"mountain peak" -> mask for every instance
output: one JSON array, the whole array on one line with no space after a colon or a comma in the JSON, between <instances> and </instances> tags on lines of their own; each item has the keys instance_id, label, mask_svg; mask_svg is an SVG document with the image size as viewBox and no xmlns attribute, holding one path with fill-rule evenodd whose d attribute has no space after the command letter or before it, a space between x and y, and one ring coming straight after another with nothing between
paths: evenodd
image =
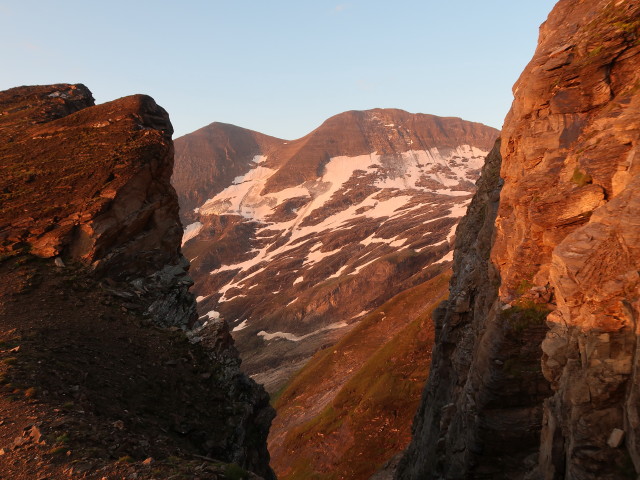
<instances>
[{"instance_id":1,"label":"mountain peak","mask_svg":"<svg viewBox=\"0 0 640 480\"><path fill-rule=\"evenodd\" d=\"M326 338L342 335L329 319L343 327L358 313L378 304L397 291L385 284L395 273L398 286L405 280L438 273L443 267L421 270L447 256L457 219L463 214L485 155L498 133L492 128L465 120L410 113L396 109L377 109L345 112L332 117L304 137L291 142L260 136L254 132L215 124L178 140L174 184L188 211L182 213L188 225L184 240L186 253L194 259L192 273L199 281L200 304L209 313L200 319L204 323L219 316L230 322L241 340L238 348L246 353L281 337L297 344L296 362L306 357ZM289 361L283 350L272 356L268 347L258 355L245 355L245 366L250 373L267 372L269 388L281 383L288 373L277 370ZM356 301L352 297L373 274L378 277ZM206 185L203 172L210 172L215 180ZM239 138L228 137L229 129L240 133ZM327 295L335 297L328 304Z\"/></svg>"}]
</instances>

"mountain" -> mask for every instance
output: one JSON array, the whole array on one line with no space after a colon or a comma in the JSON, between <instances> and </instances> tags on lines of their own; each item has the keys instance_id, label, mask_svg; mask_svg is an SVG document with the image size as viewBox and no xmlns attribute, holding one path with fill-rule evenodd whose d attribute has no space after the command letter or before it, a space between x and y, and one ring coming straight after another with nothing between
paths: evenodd
<instances>
[{"instance_id":1,"label":"mountain","mask_svg":"<svg viewBox=\"0 0 640 480\"><path fill-rule=\"evenodd\" d=\"M214 195L233 183L236 177L246 174L253 166L252 161L254 157L282 144L282 140L228 124L215 123L188 135L175 140L176 167L172 177L172 182L179 194L180 207L183 220L194 221L197 217L192 211Z\"/></svg>"},{"instance_id":2,"label":"mountain","mask_svg":"<svg viewBox=\"0 0 640 480\"><path fill-rule=\"evenodd\" d=\"M184 332L198 317L186 260L179 249L182 233L176 193L170 183L173 164L172 127L167 113L148 96L135 95L96 106L90 91L83 85L60 84L45 86L20 87L0 92L0 270L0 288L0 477L9 479L114 478L259 478L273 479L265 440L273 414L265 391L241 373L232 339L222 323L199 338Z\"/></svg>"},{"instance_id":3,"label":"mountain","mask_svg":"<svg viewBox=\"0 0 640 480\"><path fill-rule=\"evenodd\" d=\"M453 271L449 298L436 312L436 339L430 375L414 424L414 436L396 474L397 479L487 478L498 479L635 479L640 471L640 435L638 335L640 276L640 171L638 153L640 129L640 1L561 0L541 27L538 48L514 88L514 102L501 134L501 146L489 156L475 197L457 230Z\"/></svg>"},{"instance_id":4,"label":"mountain","mask_svg":"<svg viewBox=\"0 0 640 480\"><path fill-rule=\"evenodd\" d=\"M350 111L332 117L302 139L285 141L228 125L216 123L176 140L176 169L173 178L187 225L183 239L185 255L190 259L200 310L207 313L199 319L203 332L223 318L230 324L247 373L272 392L277 392L314 353L343 337L367 314L397 294L436 276L447 268L453 231L473 192L480 167L497 134L493 128L455 118L444 118L389 109Z\"/></svg>"}]
</instances>

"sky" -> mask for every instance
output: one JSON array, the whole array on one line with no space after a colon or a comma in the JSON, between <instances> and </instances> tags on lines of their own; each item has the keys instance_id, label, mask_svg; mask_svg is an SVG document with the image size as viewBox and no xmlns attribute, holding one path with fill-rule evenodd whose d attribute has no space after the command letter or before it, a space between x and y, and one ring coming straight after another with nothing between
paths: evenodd
<instances>
[{"instance_id":1,"label":"sky","mask_svg":"<svg viewBox=\"0 0 640 480\"><path fill-rule=\"evenodd\" d=\"M408 111L458 117L500 128L512 101L511 88L535 50L539 27L555 4L554 0L214 0L102 0L0 0L0 90L22 85L61 83L83 83L90 88L98 104L135 93L149 94L169 112L175 130L174 139L216 121L230 123L285 139L300 138L321 124L324 120L343 111L376 108L400 108Z\"/></svg>"}]
</instances>

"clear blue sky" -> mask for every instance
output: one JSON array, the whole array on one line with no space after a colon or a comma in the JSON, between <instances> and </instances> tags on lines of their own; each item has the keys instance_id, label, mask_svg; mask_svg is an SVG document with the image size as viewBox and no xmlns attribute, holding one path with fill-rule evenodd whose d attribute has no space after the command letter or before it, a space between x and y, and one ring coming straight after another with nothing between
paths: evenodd
<instances>
[{"instance_id":1,"label":"clear blue sky","mask_svg":"<svg viewBox=\"0 0 640 480\"><path fill-rule=\"evenodd\" d=\"M556 2L552 0L206 0L101 0L0 0L0 90L20 85L66 82L87 84L99 103L134 93L147 93L170 112L177 137L215 121L231 123L287 139L299 138L333 115L347 110L390 107L445 116L458 116L500 128L512 100L511 87L535 50L539 26Z\"/></svg>"}]
</instances>

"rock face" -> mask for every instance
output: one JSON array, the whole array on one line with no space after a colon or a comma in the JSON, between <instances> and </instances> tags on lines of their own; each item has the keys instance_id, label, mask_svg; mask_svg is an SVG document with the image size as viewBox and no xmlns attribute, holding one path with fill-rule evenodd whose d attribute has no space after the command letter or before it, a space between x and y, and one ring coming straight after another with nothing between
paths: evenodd
<instances>
[{"instance_id":1,"label":"rock face","mask_svg":"<svg viewBox=\"0 0 640 480\"><path fill-rule=\"evenodd\" d=\"M367 111L352 111L337 115L303 138L293 141L284 141L227 125L214 124L177 140L176 172L173 179L183 206L191 210L183 213L186 223L184 251L191 260L200 308L208 313L199 320L204 323L221 317L230 323L243 359L244 370L274 393L319 349L332 344L352 327L354 322L398 293L436 276L445 269L454 227L470 199L482 160L496 138L495 129L454 118L443 118L394 110L379 109Z\"/></svg>"},{"instance_id":2,"label":"rock face","mask_svg":"<svg viewBox=\"0 0 640 480\"><path fill-rule=\"evenodd\" d=\"M173 165L172 128L167 113L148 96L138 95L95 106L90 91L82 85L58 85L16 88L0 93L0 259L15 278L43 278L33 285L45 306L51 297L62 299L49 310L49 328L23 300L37 295L31 290L6 290L6 308L0 308L2 335L18 331L27 339L38 338L43 327L69 334L70 343L78 331L90 331L94 321L96 330L104 330L101 321L133 321L181 332L196 323L197 317L195 297L190 293L189 262L183 257L179 246L182 233L176 193L170 183ZM176 348L165 332L157 339L144 328L134 329L116 322L104 336L102 345L91 344L93 336L77 351L77 362L88 362L82 350L102 352L106 372L130 367L130 381L144 370L140 383L168 384L171 373L143 357L151 342L167 342L160 356L185 355L167 360L166 366L188 364L178 385L197 394L194 398L179 392L166 393L145 411L175 411L178 434L188 441L193 453L212 456L223 462L234 462L267 478L272 478L265 439L273 414L265 391L239 372L239 360L226 326L220 322L201 335L190 332L191 345L180 332L187 347ZM120 365L130 360L124 353L120 364L111 365L107 346L120 329L125 330L135 357L140 352L139 364ZM93 391L82 383L75 391L83 391L88 413L96 412L98 425L115 412L101 412ZM113 411L123 395L118 380L100 387L114 394ZM72 304L73 292L67 285L82 283L83 298ZM33 267L20 267L32 258L50 259L48 264L35 262ZM30 347L34 356L49 349L34 343ZM46 389L53 398L56 390L70 385L49 385ZM43 379L72 375L73 370L63 373L52 372ZM108 309L114 302L121 307L115 314ZM53 313L55 309L68 317L68 323ZM124 405L124 415L139 415L142 411L130 413ZM42 367L43 372L53 366L55 362ZM86 317L75 311L88 310ZM156 416L146 420L157 424ZM18 366L28 365L18 358ZM39 367L33 373L39 379Z\"/></svg>"},{"instance_id":3,"label":"rock face","mask_svg":"<svg viewBox=\"0 0 640 480\"><path fill-rule=\"evenodd\" d=\"M490 164L498 162L497 152L487 165L478 194L458 231L450 299L441 309L431 376L414 427L414 439L398 469L397 478L557 478L606 479L635 478L640 469L638 392L637 321L640 310L639 298L640 232L637 188L640 180L638 168L640 52L640 2L632 1L562 0L556 6L541 30L538 50L514 87L515 99L502 133L500 180ZM479 230L474 247L457 242L475 238ZM504 181L497 207L497 188Z\"/></svg>"},{"instance_id":4,"label":"rock face","mask_svg":"<svg viewBox=\"0 0 640 480\"><path fill-rule=\"evenodd\" d=\"M489 260L502 182L499 175L501 160L499 142L488 156L478 186L478 191L457 230L454 259L454 275L451 282L449 298L435 313L436 341L429 380L414 421L413 440L399 466L397 478L517 478L527 471L524 459L536 451L542 414L541 401L551 393L539 369L540 345L546 331L537 312L517 306L503 312L497 305L498 273Z\"/></svg>"},{"instance_id":5,"label":"rock face","mask_svg":"<svg viewBox=\"0 0 640 480\"><path fill-rule=\"evenodd\" d=\"M43 257L58 257L78 260L91 265L101 274L114 278L130 280L136 287L136 293L149 298L148 311L155 321L164 325L185 326L198 318L188 287L193 283L186 274L188 266L179 249L181 230L175 193L169 181L173 165L172 127L166 112L149 97L139 95L96 106L88 89L81 85L54 85L39 87L20 87L3 92L0 98L0 133L3 139L0 150L3 161L0 189L3 200L0 215L0 243L3 250L14 251L27 246L33 254Z\"/></svg>"}]
</instances>

